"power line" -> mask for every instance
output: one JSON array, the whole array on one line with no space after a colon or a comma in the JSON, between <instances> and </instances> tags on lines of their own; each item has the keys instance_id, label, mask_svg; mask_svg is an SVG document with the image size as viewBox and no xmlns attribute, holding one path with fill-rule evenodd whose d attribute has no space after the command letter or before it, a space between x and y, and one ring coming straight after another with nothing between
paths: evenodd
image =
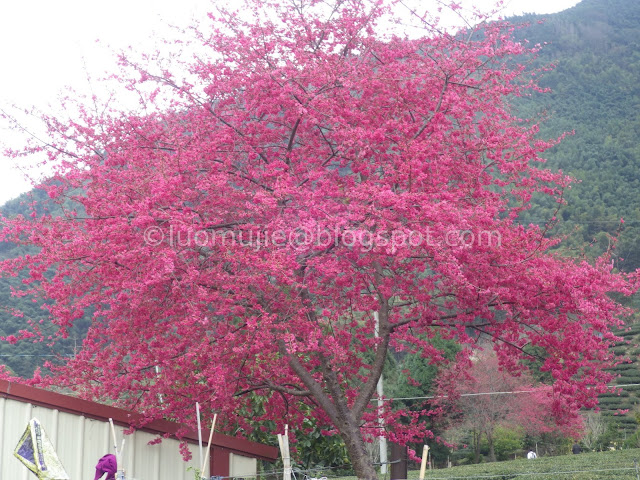
<instances>
[{"instance_id":1,"label":"power line","mask_svg":"<svg viewBox=\"0 0 640 480\"><path fill-rule=\"evenodd\" d=\"M541 389L549 389L553 386L547 385L535 390L525 390L507 391L487 392L465 393L458 395L461 397L485 396L494 395L505 395L529 393L534 393ZM402 397L389 398L383 399L385 401L421 400L425 400L439 398L448 398L448 395L434 395L430 396ZM631 384L607 385L607 387L612 389L635 386L640 386L640 383L633 383Z\"/></svg>"},{"instance_id":2,"label":"power line","mask_svg":"<svg viewBox=\"0 0 640 480\"><path fill-rule=\"evenodd\" d=\"M73 354L0 354L0 357L56 357L60 356L67 357L72 357L75 355Z\"/></svg>"}]
</instances>

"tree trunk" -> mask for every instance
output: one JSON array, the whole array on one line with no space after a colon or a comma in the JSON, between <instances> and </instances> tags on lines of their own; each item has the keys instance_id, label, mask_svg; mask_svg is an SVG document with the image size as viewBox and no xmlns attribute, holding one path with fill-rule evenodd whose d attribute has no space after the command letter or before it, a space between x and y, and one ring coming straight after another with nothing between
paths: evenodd
<instances>
[{"instance_id":1,"label":"tree trunk","mask_svg":"<svg viewBox=\"0 0 640 480\"><path fill-rule=\"evenodd\" d=\"M390 339L390 329L388 325L388 307L386 303L381 303L379 314L379 336L381 340L375 353L375 358L371 365L370 377L362 387L358 396L351 407L344 393L343 386L328 356L321 354L317 357L324 384L318 383L311 373L301 362L297 355L289 352L285 343L281 338L277 341L282 354L288 357L290 366L307 388L310 394L321 408L328 414L343 440L356 477L360 480L378 480L378 475L368 455L360 426L362 416L376 391L378 381L382 373ZM301 295L310 305L308 290L302 289ZM310 309L308 315L317 321L314 311Z\"/></svg>"},{"instance_id":2,"label":"tree trunk","mask_svg":"<svg viewBox=\"0 0 640 480\"><path fill-rule=\"evenodd\" d=\"M473 433L473 437L474 457L474 464L478 464L480 460L480 434L476 431L474 429Z\"/></svg>"},{"instance_id":3,"label":"tree trunk","mask_svg":"<svg viewBox=\"0 0 640 480\"><path fill-rule=\"evenodd\" d=\"M364 440L360 430L356 425L343 424L342 428L339 430L346 447L350 461L351 460L354 473L358 480L377 480L378 476L367 453Z\"/></svg>"},{"instance_id":4,"label":"tree trunk","mask_svg":"<svg viewBox=\"0 0 640 480\"><path fill-rule=\"evenodd\" d=\"M494 446L494 441L492 434L487 434L487 439L489 450L489 460L492 462L496 462L496 458Z\"/></svg>"}]
</instances>

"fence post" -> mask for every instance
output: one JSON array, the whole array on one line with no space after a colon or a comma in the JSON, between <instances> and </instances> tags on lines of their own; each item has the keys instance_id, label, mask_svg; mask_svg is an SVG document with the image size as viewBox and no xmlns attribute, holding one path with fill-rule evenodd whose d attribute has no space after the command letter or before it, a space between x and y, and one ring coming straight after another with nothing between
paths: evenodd
<instances>
[{"instance_id":1,"label":"fence post","mask_svg":"<svg viewBox=\"0 0 640 480\"><path fill-rule=\"evenodd\" d=\"M419 475L419 480L424 480L427 461L428 457L428 453L429 447L426 445L424 445L423 450L421 462L420 474Z\"/></svg>"},{"instance_id":2,"label":"fence post","mask_svg":"<svg viewBox=\"0 0 640 480\"><path fill-rule=\"evenodd\" d=\"M640 472L638 463L637 459L634 459L634 464L636 472L637 480L640 480Z\"/></svg>"},{"instance_id":3,"label":"fence post","mask_svg":"<svg viewBox=\"0 0 640 480\"><path fill-rule=\"evenodd\" d=\"M284 435L278 434L277 436L279 443L281 454L283 461L283 480L291 480L291 474L292 472L290 460L290 453L288 437L288 425L285 425L285 431Z\"/></svg>"},{"instance_id":4,"label":"fence post","mask_svg":"<svg viewBox=\"0 0 640 480\"><path fill-rule=\"evenodd\" d=\"M407 447L392 443L391 446L391 465L390 476L391 480L396 480L407 479L408 467L407 461L408 459Z\"/></svg>"}]
</instances>

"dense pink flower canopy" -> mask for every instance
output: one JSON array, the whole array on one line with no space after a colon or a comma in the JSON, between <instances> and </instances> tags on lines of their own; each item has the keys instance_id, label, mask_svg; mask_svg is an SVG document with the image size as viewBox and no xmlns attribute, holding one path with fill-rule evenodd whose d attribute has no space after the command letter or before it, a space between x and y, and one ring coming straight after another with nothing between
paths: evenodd
<instances>
[{"instance_id":1,"label":"dense pink flower canopy","mask_svg":"<svg viewBox=\"0 0 640 480\"><path fill-rule=\"evenodd\" d=\"M310 412L343 436L359 477L372 476L359 462L363 435L378 434L376 412L370 403L388 351L418 351L431 362L441 362L442 356L429 340L436 335L470 346L477 333L492 338L502 366L516 370L528 345L546 353L543 367L555 378L554 393L565 407L591 406L607 380L609 332L626 311L607 294L635 292L636 279L614 272L610 259L570 259L549 250L559 243L538 227L518 223L534 192L559 198L569 180L542 168L540 155L556 142L537 139L537 125L513 117L508 100L535 88L525 58L535 50L513 40L509 25L489 22L457 35L426 29L422 38L381 37L382 20L395 14L400 6L382 1L289 1L249 2L240 16L218 11L198 34L201 54L175 71L161 62L135 63L123 56L122 86L139 93L144 110L135 114L79 105L75 121L47 118L51 140L31 148L46 151L59 169L47 188L52 201L64 204L66 216L5 219L1 239L39 246L39 253L2 263L3 275L29 270L31 294L48 300L50 316L63 333L79 318L91 314L93 323L80 352L57 372L56 383L71 386L86 395L114 398L152 418L163 416L190 421L195 401L232 419L251 391L268 396L266 417L290 424ZM424 425L389 426L387 434L398 441L425 437Z\"/></svg>"}]
</instances>

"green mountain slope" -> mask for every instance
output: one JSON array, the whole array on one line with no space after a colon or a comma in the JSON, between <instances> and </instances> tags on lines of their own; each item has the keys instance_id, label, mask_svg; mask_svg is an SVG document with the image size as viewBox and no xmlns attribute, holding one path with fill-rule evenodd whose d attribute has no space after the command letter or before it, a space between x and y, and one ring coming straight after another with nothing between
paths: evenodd
<instances>
[{"instance_id":1,"label":"green mountain slope","mask_svg":"<svg viewBox=\"0 0 640 480\"><path fill-rule=\"evenodd\" d=\"M57 340L53 345L48 337L54 334L56 328L48 319L48 312L43 306L43 302L35 301L29 297L14 296L12 289L19 290L26 275L23 271L18 276L0 278L0 336L18 335L19 331L28 327L28 322L36 323L44 335L44 339L24 340L14 344L0 341L0 364L6 365L14 374L24 377L31 377L35 369L44 365L46 361L57 362L74 353L75 349L79 348L89 325L89 318L82 319L73 326L67 339ZM0 210L5 217L12 217L19 215L28 216L31 212L31 205L35 205L40 214L44 209L48 199L42 190L34 190L2 205ZM0 242L0 260L17 257L32 252L26 247L6 242ZM23 312L19 316L14 312ZM52 211L54 215L60 212Z\"/></svg>"},{"instance_id":2,"label":"green mountain slope","mask_svg":"<svg viewBox=\"0 0 640 480\"><path fill-rule=\"evenodd\" d=\"M542 76L541 86L552 89L550 93L540 94L516 102L517 108L526 116L542 115L547 118L541 129L541 137L554 138L563 132L576 131L547 154L549 167L562 170L579 181L566 194L567 205L561 210L560 232L565 233L577 230L569 242L569 246L596 241L596 253L609 246L605 234L614 234L624 221L616 256L619 268L630 271L640 267L640 169L640 47L640 3L636 0L583 0L578 5L563 12L545 17L530 15L515 20L530 22L531 26L518 33L532 44L545 44L536 63L540 65L554 64L555 68ZM540 202L524 220L542 224L551 217L556 206Z\"/></svg>"},{"instance_id":3,"label":"green mountain slope","mask_svg":"<svg viewBox=\"0 0 640 480\"><path fill-rule=\"evenodd\" d=\"M587 251L597 255L610 246L610 236L620 234L614 257L618 268L630 272L640 267L640 130L640 3L636 0L583 0L573 8L547 17L531 15L515 19L531 23L529 27L517 33L533 44L544 44L536 62L538 66L554 64L553 70L544 73L540 85L552 91L517 100L514 105L523 116L545 118L541 131L542 138L554 138L565 132L574 132L546 154L548 167L559 169L578 180L565 194L566 205L559 212L560 223L553 232L570 235L565 244L569 248L591 243ZM632 436L639 426L634 415L640 408L640 366L637 361L640 350L640 324L634 324L618 333L624 339L613 348L614 352L631 360L617 366L613 372L619 376L613 383L625 386L618 392L602 395L599 400L603 416L616 434L611 438L621 443ZM540 200L523 218L523 222L544 223L553 216L557 205ZM628 409L628 415L619 414Z\"/></svg>"}]
</instances>

